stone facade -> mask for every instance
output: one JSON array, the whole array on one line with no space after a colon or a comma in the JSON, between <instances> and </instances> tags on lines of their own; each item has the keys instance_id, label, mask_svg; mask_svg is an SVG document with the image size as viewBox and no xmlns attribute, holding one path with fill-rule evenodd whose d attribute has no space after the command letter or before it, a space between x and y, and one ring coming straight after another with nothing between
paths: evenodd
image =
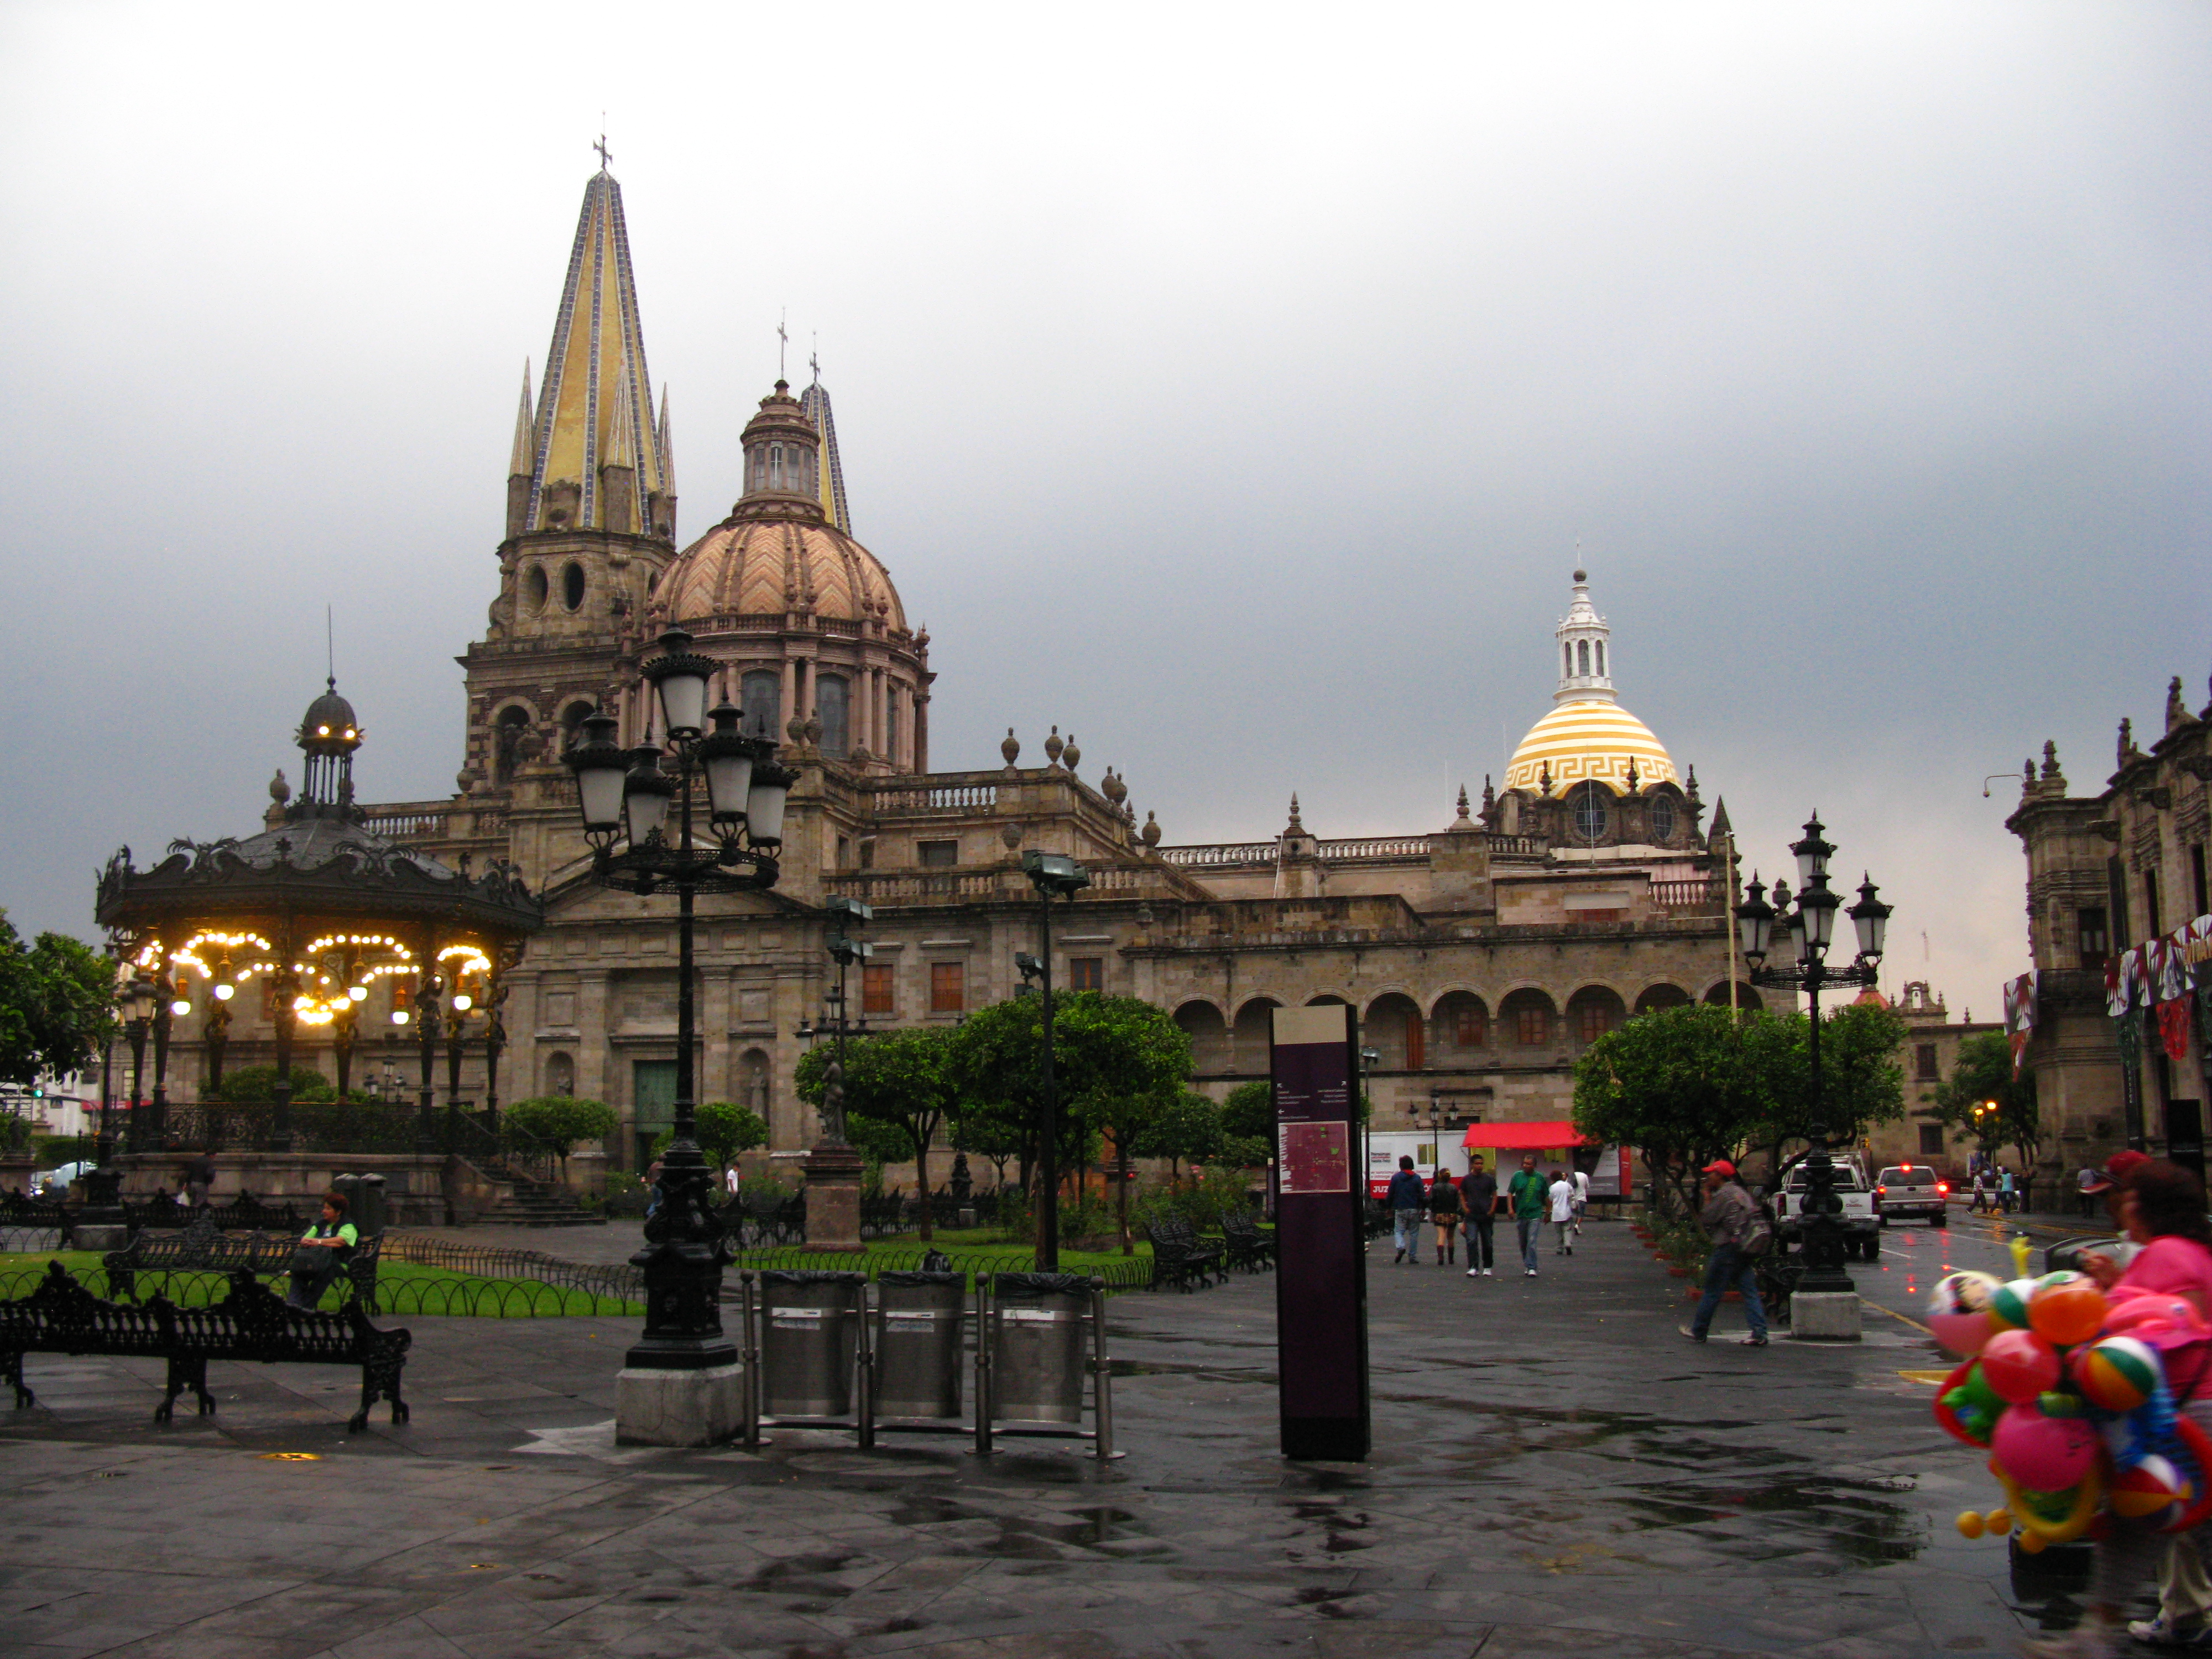
<instances>
[{"instance_id":1,"label":"stone facade","mask_svg":"<svg viewBox=\"0 0 2212 1659\"><path fill-rule=\"evenodd\" d=\"M2040 769L2031 761L2024 769L2021 799L2006 825L2021 839L2027 862L2028 940L2037 991L2037 1019L2025 1061L2033 1068L2050 1152L2069 1169L2098 1162L2125 1145L2200 1163L2208 1055L2202 1016L2192 1024L2182 1059L2166 1054L2152 1018L2139 1064L2124 1065L2108 1002L2108 975L2131 949L2181 933L2212 909L2207 893L2208 784L2212 784L2212 703L2191 714L2177 676L2169 685L2162 733L2146 751L2136 740L2129 720L2120 722L2115 769L2096 796L2072 797L2052 744L2045 744Z\"/></svg>"},{"instance_id":2,"label":"stone facade","mask_svg":"<svg viewBox=\"0 0 2212 1659\"><path fill-rule=\"evenodd\" d=\"M367 808L377 831L457 864L507 860L548 904L549 925L506 978L501 1097L568 1092L608 1101L626 1122L611 1162L632 1167L667 1115L674 1060L676 906L596 886L562 750L594 703L620 715L625 744L652 737L656 716L637 678L661 627L680 622L719 668L713 695L730 698L794 772L776 890L699 900L699 1097L744 1102L769 1119L777 1154L797 1157L817 1129L793 1092L793 1072L833 982L823 903L841 894L873 904L875 959L848 994L872 1028L948 1022L1016 990L1015 952L1036 947L1038 903L1018 865L1025 848L1073 854L1092 884L1054 919L1054 982L1139 997L1171 1012L1194 1038L1200 1086L1217 1094L1266 1072L1267 1011L1274 1006L1350 1001L1381 1057L1371 1079L1380 1124L1434 1103L1453 1121L1565 1118L1575 1058L1598 1035L1645 1008L1727 999L1729 839L1723 805L1708 828L1697 782L1614 698L1607 628L1577 571L1553 708L1515 759L1527 773L1432 830L1351 841L1317 836L1292 812L1279 835L1236 845L1168 846L1151 813L1141 825L1119 773L1085 777L1079 745L1054 729L1029 765L1011 728L996 766L929 771L927 634L910 629L884 566L852 537L826 391L775 386L745 432L740 498L722 523L678 553L667 416L647 434L642 343L628 313L600 327L601 374L548 376L538 409L520 414L490 626L466 652L465 759L453 798ZM560 434L603 431L601 472L620 460L650 483L645 510L606 477L591 491L561 472ZM576 260L589 266L592 227L619 214L619 196L604 173L591 185ZM554 344L573 356L578 318L574 267ZM411 1079L414 1051L365 1044L366 1075L388 1058ZM231 1065L253 1062L255 1033L246 1021L232 1033ZM482 1046L470 1045L461 1093L483 1093ZM172 1071L187 1090L198 1060L187 1035ZM605 303L634 306L625 262Z\"/></svg>"}]
</instances>

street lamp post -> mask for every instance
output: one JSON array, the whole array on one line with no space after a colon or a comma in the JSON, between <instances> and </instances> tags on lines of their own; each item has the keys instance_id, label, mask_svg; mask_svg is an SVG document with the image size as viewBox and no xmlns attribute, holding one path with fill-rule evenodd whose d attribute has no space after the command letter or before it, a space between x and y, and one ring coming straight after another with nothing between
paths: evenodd
<instances>
[{"instance_id":1,"label":"street lamp post","mask_svg":"<svg viewBox=\"0 0 2212 1659\"><path fill-rule=\"evenodd\" d=\"M860 1237L860 1188L866 1162L848 1141L844 1103L848 1042L854 1025L849 1012L848 973L854 963L865 964L873 947L850 936L872 919L872 907L848 896L832 896L825 905L832 927L825 948L837 969L836 984L825 996L824 1024L834 1036L835 1046L824 1078L818 1142L810 1150L806 1161L805 1240L811 1249L858 1252L865 1248Z\"/></svg>"},{"instance_id":2,"label":"street lamp post","mask_svg":"<svg viewBox=\"0 0 2212 1659\"><path fill-rule=\"evenodd\" d=\"M1808 1133L1812 1149L1805 1161L1807 1188L1800 1211L1805 1270L1798 1291L1855 1296L1855 1285L1844 1267L1847 1252L1829 1135L1823 1120L1820 997L1823 987L1875 985L1892 907L1880 901L1871 879L1863 879L1858 902L1847 910L1857 935L1857 955L1846 967L1830 967L1826 959L1841 900L1828 886L1827 865L1836 848L1825 839L1816 814L1806 822L1804 836L1790 847L1798 866L1799 890L1784 922L1794 947L1795 963L1765 967L1778 907L1790 904L1783 883L1775 884L1776 904L1769 904L1756 872L1743 902L1735 908L1739 940L1754 985L1804 992L1809 999L1808 1054L1810 1073Z\"/></svg>"},{"instance_id":3,"label":"street lamp post","mask_svg":"<svg viewBox=\"0 0 2212 1659\"><path fill-rule=\"evenodd\" d=\"M1040 902L1042 1050L1042 1115L1039 1168L1036 1265L1039 1273L1058 1272L1058 1176L1057 1162L1058 1103L1054 1059L1054 1005L1050 935L1051 902L1055 894L1069 898L1091 884L1089 875L1067 855L1030 849L1023 853L1022 867L1038 893Z\"/></svg>"},{"instance_id":4,"label":"street lamp post","mask_svg":"<svg viewBox=\"0 0 2212 1659\"><path fill-rule=\"evenodd\" d=\"M126 1238L119 1193L121 1173L113 1162L114 1136L111 1095L104 1090L94 1151L95 1167L82 1176L87 1200L75 1224L77 1248L86 1249L120 1248ZM131 1103L134 1111L143 1093L146 1045L156 1016L157 994L152 982L142 975L132 978L118 999L131 1054Z\"/></svg>"},{"instance_id":5,"label":"street lamp post","mask_svg":"<svg viewBox=\"0 0 2212 1659\"><path fill-rule=\"evenodd\" d=\"M655 693L665 739L626 750L616 741L620 724L603 710L584 720L580 741L566 753L598 883L644 896L673 887L678 897L678 1030L673 1133L659 1183L663 1200L644 1227L646 1247L631 1259L645 1273L648 1315L641 1340L628 1352L617 1396L617 1437L665 1443L704 1443L733 1429L738 1395L736 1349L722 1330L719 1311L721 1272L731 1258L696 1131L694 913L697 893L768 890L777 879L786 802L793 775L775 763L774 744L740 734L740 710L726 703L708 713L706 702L714 661L690 651L690 634L673 627L659 636L660 654L641 667ZM695 847L693 795L702 774L714 845ZM688 1390L682 1374L717 1372L711 1387Z\"/></svg>"}]
</instances>

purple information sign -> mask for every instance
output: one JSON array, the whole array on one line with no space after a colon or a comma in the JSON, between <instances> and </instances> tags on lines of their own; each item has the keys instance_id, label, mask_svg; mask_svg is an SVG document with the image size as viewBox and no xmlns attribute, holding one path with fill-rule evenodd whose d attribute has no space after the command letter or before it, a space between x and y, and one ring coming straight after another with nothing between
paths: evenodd
<instances>
[{"instance_id":1,"label":"purple information sign","mask_svg":"<svg viewBox=\"0 0 2212 1659\"><path fill-rule=\"evenodd\" d=\"M1361 1186L1353 1163L1359 1140L1356 1116L1353 1012L1343 1004L1273 1010L1271 1056L1277 1130L1279 1378L1283 1455L1297 1460L1360 1461L1369 1454L1370 1423L1365 1321L1364 1249L1360 1222Z\"/></svg>"}]
</instances>

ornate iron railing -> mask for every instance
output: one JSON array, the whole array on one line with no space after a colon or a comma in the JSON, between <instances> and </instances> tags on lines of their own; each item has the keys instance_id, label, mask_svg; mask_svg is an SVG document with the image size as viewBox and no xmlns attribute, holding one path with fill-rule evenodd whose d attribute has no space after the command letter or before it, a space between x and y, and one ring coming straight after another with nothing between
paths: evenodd
<instances>
[{"instance_id":1,"label":"ornate iron railing","mask_svg":"<svg viewBox=\"0 0 2212 1659\"><path fill-rule=\"evenodd\" d=\"M416 1151L418 1116L414 1106L380 1102L307 1101L292 1103L288 1112L293 1150L339 1153L407 1152ZM183 1150L210 1152L267 1149L277 1133L276 1109L273 1103L171 1103L167 1110L166 1135Z\"/></svg>"}]
</instances>

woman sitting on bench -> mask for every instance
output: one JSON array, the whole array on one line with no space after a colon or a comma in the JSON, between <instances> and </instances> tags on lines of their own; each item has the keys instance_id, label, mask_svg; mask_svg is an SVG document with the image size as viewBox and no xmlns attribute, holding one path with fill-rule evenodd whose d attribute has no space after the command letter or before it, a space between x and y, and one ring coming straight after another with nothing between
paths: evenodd
<instances>
[{"instance_id":1,"label":"woman sitting on bench","mask_svg":"<svg viewBox=\"0 0 2212 1659\"><path fill-rule=\"evenodd\" d=\"M334 1191L325 1194L320 1221L304 1233L295 1251L287 1302L293 1307L313 1310L331 1282L342 1274L358 1242L357 1228L344 1218L348 1201L343 1194Z\"/></svg>"}]
</instances>

